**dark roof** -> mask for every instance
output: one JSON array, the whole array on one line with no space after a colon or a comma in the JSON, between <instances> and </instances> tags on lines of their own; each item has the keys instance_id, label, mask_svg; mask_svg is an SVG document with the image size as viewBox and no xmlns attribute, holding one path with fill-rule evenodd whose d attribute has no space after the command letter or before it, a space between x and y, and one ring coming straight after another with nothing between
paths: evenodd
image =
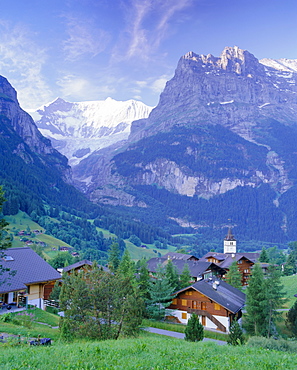
<instances>
[{"instance_id":1,"label":"dark roof","mask_svg":"<svg viewBox=\"0 0 297 370\"><path fill-rule=\"evenodd\" d=\"M211 270L214 268L216 269L221 268L216 265L210 262L204 261L200 261L176 259L171 260L174 266L176 266L179 276L182 272L186 263L189 267L190 273L192 277L196 278L202 276L206 271ZM168 259L163 257L161 258L153 258L148 261L147 264L149 272L155 273L157 270L158 265L165 266L167 265Z\"/></svg>"},{"instance_id":2,"label":"dark roof","mask_svg":"<svg viewBox=\"0 0 297 370\"><path fill-rule=\"evenodd\" d=\"M15 275L13 276L6 272L0 275L0 293L2 293L26 289L26 285L35 283L44 282L60 279L61 275L51 266L29 247L25 247L21 248L11 248L4 251L4 255L12 257L12 259L6 261L0 257L0 263L4 268L8 268L12 271L16 271Z\"/></svg>"},{"instance_id":3,"label":"dark roof","mask_svg":"<svg viewBox=\"0 0 297 370\"><path fill-rule=\"evenodd\" d=\"M199 261L207 261L208 258L213 257L217 259L217 260L222 262L216 263L222 268L228 268L233 263L231 262L237 261L243 258L244 258L254 263L259 259L260 253L258 252L237 253L223 253L213 252L209 252L203 256Z\"/></svg>"},{"instance_id":4,"label":"dark roof","mask_svg":"<svg viewBox=\"0 0 297 370\"><path fill-rule=\"evenodd\" d=\"M67 266L62 269L63 272L67 272L81 267L87 265L91 267L93 264L94 263L88 260L84 259L84 260L77 262L71 265ZM101 266L104 271L109 271L108 268L104 267L105 266L98 265L98 268L101 268Z\"/></svg>"},{"instance_id":5,"label":"dark roof","mask_svg":"<svg viewBox=\"0 0 297 370\"><path fill-rule=\"evenodd\" d=\"M196 256L187 254L177 253L171 252L169 252L162 257L162 258L166 258L182 260L187 260L194 259L198 260L198 258Z\"/></svg>"},{"instance_id":6,"label":"dark roof","mask_svg":"<svg viewBox=\"0 0 297 370\"><path fill-rule=\"evenodd\" d=\"M242 309L245 303L245 294L227 283L221 280L211 279L213 280L201 280L196 282L190 286L183 289L175 293L176 294L180 293L189 289L190 288L194 289L225 308L235 314L237 312ZM220 283L216 285L214 289L214 282Z\"/></svg>"}]
</instances>

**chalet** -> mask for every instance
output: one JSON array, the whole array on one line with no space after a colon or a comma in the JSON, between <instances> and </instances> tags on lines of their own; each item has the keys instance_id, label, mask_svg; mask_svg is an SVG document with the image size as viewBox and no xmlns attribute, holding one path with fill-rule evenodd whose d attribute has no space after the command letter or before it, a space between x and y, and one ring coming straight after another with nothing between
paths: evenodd
<instances>
[{"instance_id":1,"label":"chalet","mask_svg":"<svg viewBox=\"0 0 297 370\"><path fill-rule=\"evenodd\" d=\"M205 328L214 329L228 333L231 325L234 319L239 319L242 315L242 310L245 303L245 294L223 281L212 279L208 279L198 281L191 285L175 293L176 297L172 301L171 305L168 307L171 311L170 315L175 316L180 323L186 324L193 313L196 313L200 319L200 321Z\"/></svg>"},{"instance_id":2,"label":"chalet","mask_svg":"<svg viewBox=\"0 0 297 370\"><path fill-rule=\"evenodd\" d=\"M257 261L260 255L260 252L246 253L237 253L236 239L232 233L231 228L229 227L227 235L224 239L224 253L209 252L202 257L199 261L213 263L221 268L222 270L229 271L231 265L235 260L242 277L241 282L243 286L248 285L248 280L251 274L253 266ZM262 266L263 270L267 269L267 266ZM224 278L226 274L224 274L219 277Z\"/></svg>"},{"instance_id":3,"label":"chalet","mask_svg":"<svg viewBox=\"0 0 297 370\"><path fill-rule=\"evenodd\" d=\"M18 305L22 302L34 305L44 310L44 299L48 299L52 289L56 280L60 279L61 275L51 266L29 247L24 247L22 248L11 248L5 251L3 256L0 259L0 264L4 268L9 270L0 275L0 300L4 303L12 303Z\"/></svg>"},{"instance_id":4,"label":"chalet","mask_svg":"<svg viewBox=\"0 0 297 370\"><path fill-rule=\"evenodd\" d=\"M150 259L147 263L149 273L153 276L156 273L158 266L165 267L169 260L171 260L173 264L176 268L179 275L181 274L186 264L188 265L191 277L195 281L212 276L222 276L227 272L219 266L211 262L205 261L201 261L197 259L188 259L188 260L180 258L175 258L171 259L169 253L160 258L154 258ZM187 255L188 257L192 256Z\"/></svg>"},{"instance_id":5,"label":"chalet","mask_svg":"<svg viewBox=\"0 0 297 370\"><path fill-rule=\"evenodd\" d=\"M65 272L69 274L70 273L75 272L79 272L83 271L85 272L91 269L94 263L88 260L84 259L85 260L80 261L58 270L62 273ZM97 265L100 270L101 268L105 271L109 271L110 270L106 267L99 265Z\"/></svg>"},{"instance_id":6,"label":"chalet","mask_svg":"<svg viewBox=\"0 0 297 370\"><path fill-rule=\"evenodd\" d=\"M166 254L162 257L168 259L169 257L172 261L173 260L177 259L175 260L193 261L197 261L200 259L193 255L178 253L170 252Z\"/></svg>"}]
</instances>

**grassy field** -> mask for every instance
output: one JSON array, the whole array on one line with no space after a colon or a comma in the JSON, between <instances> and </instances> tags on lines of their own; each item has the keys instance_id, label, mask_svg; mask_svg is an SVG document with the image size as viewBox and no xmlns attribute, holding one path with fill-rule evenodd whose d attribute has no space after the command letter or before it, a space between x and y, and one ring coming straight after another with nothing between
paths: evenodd
<instances>
[{"instance_id":1,"label":"grassy field","mask_svg":"<svg viewBox=\"0 0 297 370\"><path fill-rule=\"evenodd\" d=\"M286 308L291 308L297 299L294 295L297 294L297 275L294 275L290 276L285 276L281 278L281 281L284 286L284 291L286 292L286 296L288 299L284 306Z\"/></svg>"},{"instance_id":2,"label":"grassy field","mask_svg":"<svg viewBox=\"0 0 297 370\"><path fill-rule=\"evenodd\" d=\"M261 370L268 369L284 369L288 370L297 368L297 357L283 352L271 351L255 348L222 346L209 342L190 343L183 340L166 337L158 337L149 333L142 333L139 338L102 341L104 342L78 342L67 344L56 342L51 347L31 347L27 346L9 347L2 346L0 353L1 370L20 369L89 369L133 369L176 370L203 369L216 370L257 369Z\"/></svg>"}]
</instances>

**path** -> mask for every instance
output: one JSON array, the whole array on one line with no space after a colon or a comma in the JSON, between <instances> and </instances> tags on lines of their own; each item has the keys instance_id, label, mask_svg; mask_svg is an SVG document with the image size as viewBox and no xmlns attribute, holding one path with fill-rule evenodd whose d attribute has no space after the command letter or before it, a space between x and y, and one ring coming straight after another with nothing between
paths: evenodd
<instances>
[{"instance_id":1,"label":"path","mask_svg":"<svg viewBox=\"0 0 297 370\"><path fill-rule=\"evenodd\" d=\"M143 329L152 333L169 336L172 337L182 339L184 339L185 335L186 334L182 333L171 331L155 328L151 327L148 327ZM225 341L212 339L208 338L204 338L203 341L212 341L220 345L224 345L228 343Z\"/></svg>"}]
</instances>

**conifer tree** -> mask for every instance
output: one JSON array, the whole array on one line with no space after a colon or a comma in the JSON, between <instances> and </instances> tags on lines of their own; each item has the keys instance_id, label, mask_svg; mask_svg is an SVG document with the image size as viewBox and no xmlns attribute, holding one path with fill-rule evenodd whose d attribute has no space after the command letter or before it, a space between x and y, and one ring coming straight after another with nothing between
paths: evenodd
<instances>
[{"instance_id":1,"label":"conifer tree","mask_svg":"<svg viewBox=\"0 0 297 370\"><path fill-rule=\"evenodd\" d=\"M232 286L238 289L241 289L242 286L241 281L242 276L241 275L240 271L238 270L238 266L236 261L234 261L230 266L230 268L226 275L226 282Z\"/></svg>"},{"instance_id":2,"label":"conifer tree","mask_svg":"<svg viewBox=\"0 0 297 370\"><path fill-rule=\"evenodd\" d=\"M281 309L286 300L284 299L285 293L283 290L284 286L282 285L280 280L281 274L280 270L274 266L270 266L268 270L268 274L265 280L266 294L267 303L268 307L267 322L267 336L270 337L276 329L275 328L275 323L281 319L281 312L277 309Z\"/></svg>"},{"instance_id":3,"label":"conifer tree","mask_svg":"<svg viewBox=\"0 0 297 370\"><path fill-rule=\"evenodd\" d=\"M182 272L180 276L180 289L182 289L190 285L192 280L192 278L189 267L188 263L185 262Z\"/></svg>"},{"instance_id":4,"label":"conifer tree","mask_svg":"<svg viewBox=\"0 0 297 370\"><path fill-rule=\"evenodd\" d=\"M263 273L260 265L258 263L254 265L252 275L249 280L249 286L247 287L246 300L246 313L243 324L248 334L252 335L261 336L265 336L267 333L267 322L268 306L265 283Z\"/></svg>"},{"instance_id":5,"label":"conifer tree","mask_svg":"<svg viewBox=\"0 0 297 370\"><path fill-rule=\"evenodd\" d=\"M120 262L117 269L117 273L119 276L131 278L129 279L133 280L135 279L135 265L130 256L128 249L125 249L124 253Z\"/></svg>"},{"instance_id":6,"label":"conifer tree","mask_svg":"<svg viewBox=\"0 0 297 370\"><path fill-rule=\"evenodd\" d=\"M291 331L294 337L297 338L297 301L296 301L287 314L286 323L287 328Z\"/></svg>"},{"instance_id":7,"label":"conifer tree","mask_svg":"<svg viewBox=\"0 0 297 370\"><path fill-rule=\"evenodd\" d=\"M108 252L108 265L111 272L115 273L117 270L120 263L120 251L118 243L113 243L110 247L110 248Z\"/></svg>"},{"instance_id":8,"label":"conifer tree","mask_svg":"<svg viewBox=\"0 0 297 370\"><path fill-rule=\"evenodd\" d=\"M147 262L144 258L139 261L138 280L138 287L140 296L146 301L150 298L149 291L150 278L149 273L147 266Z\"/></svg>"},{"instance_id":9,"label":"conifer tree","mask_svg":"<svg viewBox=\"0 0 297 370\"><path fill-rule=\"evenodd\" d=\"M271 262L269 260L269 256L265 248L263 247L260 254L259 258L259 262L263 263L267 263Z\"/></svg>"},{"instance_id":10,"label":"conifer tree","mask_svg":"<svg viewBox=\"0 0 297 370\"><path fill-rule=\"evenodd\" d=\"M155 280L150 282L149 286L149 290L150 298L147 304L147 311L150 317L157 320L160 320L164 318L166 312L166 308L170 305L173 298L174 298L173 293L174 291L170 282L167 278L165 272L164 267L158 266Z\"/></svg>"},{"instance_id":11,"label":"conifer tree","mask_svg":"<svg viewBox=\"0 0 297 370\"><path fill-rule=\"evenodd\" d=\"M204 337L204 330L203 326L200 322L199 318L196 314L192 314L190 318L187 323L187 325L185 331L185 340L193 342L202 341Z\"/></svg>"},{"instance_id":12,"label":"conifer tree","mask_svg":"<svg viewBox=\"0 0 297 370\"><path fill-rule=\"evenodd\" d=\"M228 344L236 346L237 345L242 345L244 342L243 332L237 320L234 320L230 328L230 330L227 341Z\"/></svg>"},{"instance_id":13,"label":"conifer tree","mask_svg":"<svg viewBox=\"0 0 297 370\"><path fill-rule=\"evenodd\" d=\"M165 270L165 274L167 279L170 283L172 287L172 290L175 291L179 288L179 278L176 266L173 263L171 259L168 259Z\"/></svg>"}]
</instances>

